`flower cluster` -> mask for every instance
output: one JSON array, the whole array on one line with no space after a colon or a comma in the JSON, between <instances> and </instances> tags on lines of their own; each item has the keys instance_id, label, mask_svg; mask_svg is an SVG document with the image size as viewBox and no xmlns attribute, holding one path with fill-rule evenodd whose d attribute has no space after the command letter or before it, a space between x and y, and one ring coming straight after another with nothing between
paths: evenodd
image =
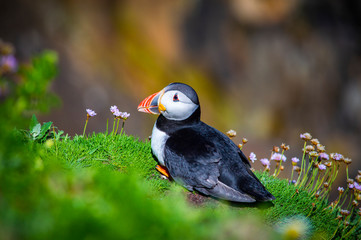
<instances>
[{"instance_id":1,"label":"flower cluster","mask_svg":"<svg viewBox=\"0 0 361 240\"><path fill-rule=\"evenodd\" d=\"M353 160L346 157L339 153L326 153L326 147L317 139L312 137L311 133L304 133L299 136L305 142L302 151L302 158L292 157L291 162L292 166L290 178L288 180L289 184L295 185L297 190L303 190L309 192L321 204L314 202L311 209L314 209L317 205L322 205L321 203L328 200L330 192L334 184L340 170L345 168L347 184L345 188L340 186L337 188L339 195L337 200L333 201L328 208L322 209L338 213L337 219L339 220L339 224L333 236L340 235L342 239L347 239L357 228L361 220L361 208L358 208L361 200L361 170L354 179L350 179L348 169ZM272 176L277 177L284 168L282 165L287 159L284 153L290 149L288 145L283 144L280 146L274 146L271 152L270 158L261 158L260 161L266 172L270 172L272 163L274 161L275 168ZM249 156L249 160L253 163L257 160L256 155L253 151ZM294 178L295 172L298 176ZM341 167L342 163L345 166Z\"/></svg>"},{"instance_id":2,"label":"flower cluster","mask_svg":"<svg viewBox=\"0 0 361 240\"><path fill-rule=\"evenodd\" d=\"M361 198L361 171L355 179L349 179L348 168L352 161L351 159L345 157L341 154L337 153L326 153L326 149L324 145L322 145L318 139L312 137L310 133L304 133L299 136L304 142L304 146L302 150L302 158L300 166L297 166L299 160L294 162L291 177L291 182L293 179L293 171L297 171L298 177L295 184L298 189L302 189L307 191L321 201L329 198L329 194L337 177L341 164L345 164L348 188L338 187L339 198L330 204L330 211L338 211L340 215L337 218L340 222L333 236L340 230L342 229L341 236L346 239L355 230L361 219L359 215L357 222L353 221L351 227L350 224L351 220L356 218L357 215L361 214L361 208L356 212L355 210ZM348 209L341 209L341 207L345 207ZM348 199L349 203L345 204Z\"/></svg>"},{"instance_id":3,"label":"flower cluster","mask_svg":"<svg viewBox=\"0 0 361 240\"><path fill-rule=\"evenodd\" d=\"M280 147L274 145L271 155L270 159L264 158L260 159L261 164L264 166L264 171L270 171L270 167L272 161L276 163L276 167L275 169L274 176L278 176L280 172L284 170L284 166L282 166L282 162L286 162L287 158L283 153L291 148L287 145L283 143ZM256 154L252 151L249 156L249 160L253 163L257 160ZM242 149L242 147L248 140L244 138L243 137L242 143L243 141L243 144L239 144L240 149Z\"/></svg>"},{"instance_id":4,"label":"flower cluster","mask_svg":"<svg viewBox=\"0 0 361 240\"><path fill-rule=\"evenodd\" d=\"M116 105L112 106L110 108L111 113L113 114L116 119L121 119L126 120L130 115L129 113L125 112L120 112Z\"/></svg>"},{"instance_id":5,"label":"flower cluster","mask_svg":"<svg viewBox=\"0 0 361 240\"><path fill-rule=\"evenodd\" d=\"M111 134L114 135L118 132L119 122L120 119L124 120L123 121L121 131L120 135L121 134L122 134L124 128L125 122L130 116L130 113L124 112L120 112L117 106L115 105L110 107L110 111L113 115L114 116L113 129ZM90 109L86 109L87 117L83 132L83 138L85 135L85 133L87 125L89 118L90 118L97 115L96 112ZM116 122L115 124L116 120L118 120L117 125ZM107 128L108 130L108 126L107 124ZM115 128L116 125L116 130Z\"/></svg>"},{"instance_id":6,"label":"flower cluster","mask_svg":"<svg viewBox=\"0 0 361 240\"><path fill-rule=\"evenodd\" d=\"M117 106L115 105L110 107L110 112L113 114L114 118L112 134L114 135L115 134L118 132L119 122L121 118L123 120L122 124L121 133L119 134L122 134L124 127L125 121L130 115L129 113L125 112L120 112ZM118 119L117 124L115 124L116 119L117 121ZM115 128L115 125L117 126L116 129ZM114 132L114 128L115 130Z\"/></svg>"}]
</instances>

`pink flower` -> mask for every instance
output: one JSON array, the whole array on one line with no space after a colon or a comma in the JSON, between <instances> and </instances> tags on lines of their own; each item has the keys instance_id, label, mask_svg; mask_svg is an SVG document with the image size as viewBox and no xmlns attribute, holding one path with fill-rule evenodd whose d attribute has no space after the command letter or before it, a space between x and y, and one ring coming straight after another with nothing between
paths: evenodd
<instances>
[{"instance_id":1,"label":"pink flower","mask_svg":"<svg viewBox=\"0 0 361 240\"><path fill-rule=\"evenodd\" d=\"M300 138L304 140L311 140L312 138L311 134L307 133L302 133L304 134L300 134Z\"/></svg>"},{"instance_id":2,"label":"pink flower","mask_svg":"<svg viewBox=\"0 0 361 240\"><path fill-rule=\"evenodd\" d=\"M125 120L130 116L130 113L124 112L123 112L120 117Z\"/></svg>"},{"instance_id":3,"label":"pink flower","mask_svg":"<svg viewBox=\"0 0 361 240\"><path fill-rule=\"evenodd\" d=\"M270 161L266 158L262 158L264 159L260 159L261 164L266 167L266 166L269 167L270 165Z\"/></svg>"},{"instance_id":4,"label":"pink flower","mask_svg":"<svg viewBox=\"0 0 361 240\"><path fill-rule=\"evenodd\" d=\"M326 153L323 152L319 154L320 159L330 160L329 159L329 155Z\"/></svg>"},{"instance_id":5,"label":"pink flower","mask_svg":"<svg viewBox=\"0 0 361 240\"><path fill-rule=\"evenodd\" d=\"M319 170L321 170L322 171L326 169L326 166L323 164L319 164L318 166Z\"/></svg>"},{"instance_id":6,"label":"pink flower","mask_svg":"<svg viewBox=\"0 0 361 240\"><path fill-rule=\"evenodd\" d=\"M344 158L342 154L336 153L332 153L331 156L331 158L337 161L340 161Z\"/></svg>"},{"instance_id":7,"label":"pink flower","mask_svg":"<svg viewBox=\"0 0 361 240\"><path fill-rule=\"evenodd\" d=\"M12 55L6 55L8 56L4 56L0 57L0 67L6 67L6 70L10 72L16 72L18 65L16 58Z\"/></svg>"},{"instance_id":8,"label":"pink flower","mask_svg":"<svg viewBox=\"0 0 361 240\"><path fill-rule=\"evenodd\" d=\"M354 188L360 191L361 191L361 185L356 182L354 184Z\"/></svg>"},{"instance_id":9,"label":"pink flower","mask_svg":"<svg viewBox=\"0 0 361 240\"><path fill-rule=\"evenodd\" d=\"M124 120L126 120L130 115L130 113L124 112L120 112L116 106L115 105L111 107L110 110L113 114L115 117L119 119L120 118Z\"/></svg>"},{"instance_id":10,"label":"pink flower","mask_svg":"<svg viewBox=\"0 0 361 240\"><path fill-rule=\"evenodd\" d=\"M299 159L297 157L293 157L291 160L293 161L291 162L298 163L299 161Z\"/></svg>"},{"instance_id":11,"label":"pink flower","mask_svg":"<svg viewBox=\"0 0 361 240\"><path fill-rule=\"evenodd\" d=\"M113 106L112 107L111 105L110 110L113 114L118 111L119 113L119 111L116 105Z\"/></svg>"},{"instance_id":12,"label":"pink flower","mask_svg":"<svg viewBox=\"0 0 361 240\"><path fill-rule=\"evenodd\" d=\"M271 156L271 160L277 161L281 161L281 159L284 163L285 162L287 158L285 158L287 157L279 153L275 153Z\"/></svg>"},{"instance_id":13,"label":"pink flower","mask_svg":"<svg viewBox=\"0 0 361 240\"><path fill-rule=\"evenodd\" d=\"M249 156L249 158L252 162L253 164L255 160L256 161L257 160L256 155L254 152L251 152Z\"/></svg>"},{"instance_id":14,"label":"pink flower","mask_svg":"<svg viewBox=\"0 0 361 240\"><path fill-rule=\"evenodd\" d=\"M121 112L117 109L115 109L113 113L114 116L118 118L120 118L122 114L122 112Z\"/></svg>"},{"instance_id":15,"label":"pink flower","mask_svg":"<svg viewBox=\"0 0 361 240\"><path fill-rule=\"evenodd\" d=\"M89 117L93 117L93 116L97 115L96 112L90 109L86 109L87 114Z\"/></svg>"}]
</instances>

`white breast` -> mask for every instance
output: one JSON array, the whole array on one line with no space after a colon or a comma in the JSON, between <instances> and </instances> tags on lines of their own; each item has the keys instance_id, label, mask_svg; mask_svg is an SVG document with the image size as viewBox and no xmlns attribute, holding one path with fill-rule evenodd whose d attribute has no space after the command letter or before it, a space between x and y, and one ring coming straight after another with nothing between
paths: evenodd
<instances>
[{"instance_id":1,"label":"white breast","mask_svg":"<svg viewBox=\"0 0 361 240\"><path fill-rule=\"evenodd\" d=\"M157 128L156 127L156 122L153 128L151 140L151 148L153 153L156 157L157 158L159 163L163 166L165 165L164 162L164 148L166 141L169 137L165 132L161 131Z\"/></svg>"}]
</instances>

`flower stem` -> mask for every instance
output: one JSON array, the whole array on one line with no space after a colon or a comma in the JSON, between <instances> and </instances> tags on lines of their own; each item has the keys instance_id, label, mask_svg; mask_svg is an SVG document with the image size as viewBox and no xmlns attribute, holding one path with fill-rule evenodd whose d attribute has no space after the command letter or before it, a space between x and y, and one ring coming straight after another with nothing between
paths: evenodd
<instances>
[{"instance_id":1,"label":"flower stem","mask_svg":"<svg viewBox=\"0 0 361 240\"><path fill-rule=\"evenodd\" d=\"M280 174L281 170L282 160L284 153L285 150L282 150L280 162L278 171L276 175L276 177Z\"/></svg>"},{"instance_id":2,"label":"flower stem","mask_svg":"<svg viewBox=\"0 0 361 240\"><path fill-rule=\"evenodd\" d=\"M328 173L329 169L327 169L323 176L323 177L320 182L318 180L313 191L314 193L318 191L318 190L322 185L323 181L324 183L325 177Z\"/></svg>"},{"instance_id":3,"label":"flower stem","mask_svg":"<svg viewBox=\"0 0 361 240\"><path fill-rule=\"evenodd\" d=\"M333 239L335 236L340 226L342 221L340 220L339 219L339 223L334 232L331 238L329 239Z\"/></svg>"},{"instance_id":4,"label":"flower stem","mask_svg":"<svg viewBox=\"0 0 361 240\"><path fill-rule=\"evenodd\" d=\"M117 124L116 130L114 135L116 135L118 132L119 123L120 119L118 119Z\"/></svg>"},{"instance_id":5,"label":"flower stem","mask_svg":"<svg viewBox=\"0 0 361 240\"><path fill-rule=\"evenodd\" d=\"M87 119L84 127L83 134L83 138L85 135L85 133L88 121L88 117Z\"/></svg>"},{"instance_id":6,"label":"flower stem","mask_svg":"<svg viewBox=\"0 0 361 240\"><path fill-rule=\"evenodd\" d=\"M347 239L347 238L356 228L360 222L361 218L360 216L356 224L350 229L348 233L345 234L347 235L342 236L342 238Z\"/></svg>"},{"instance_id":7,"label":"flower stem","mask_svg":"<svg viewBox=\"0 0 361 240\"><path fill-rule=\"evenodd\" d=\"M348 165L347 163L346 165L346 171L347 179L349 179Z\"/></svg>"},{"instance_id":8,"label":"flower stem","mask_svg":"<svg viewBox=\"0 0 361 240\"><path fill-rule=\"evenodd\" d=\"M312 206L307 216L308 218L310 216L312 212L316 207L314 207Z\"/></svg>"},{"instance_id":9,"label":"flower stem","mask_svg":"<svg viewBox=\"0 0 361 240\"><path fill-rule=\"evenodd\" d=\"M330 189L332 185L336 178L337 178L338 172L340 165L337 161L337 167L334 168L334 171L332 175L331 180L329 184L330 184Z\"/></svg>"},{"instance_id":10,"label":"flower stem","mask_svg":"<svg viewBox=\"0 0 361 240\"><path fill-rule=\"evenodd\" d=\"M318 184L320 179L320 174L318 174L317 180L315 184L315 182L318 171L317 170L315 175L315 171L310 182L306 189L311 193L313 192L313 185L315 188ZM316 170L318 169L314 169L314 171Z\"/></svg>"},{"instance_id":11,"label":"flower stem","mask_svg":"<svg viewBox=\"0 0 361 240\"><path fill-rule=\"evenodd\" d=\"M342 197L341 195L341 199L343 196L343 202L339 205L342 206L343 206L347 198L347 194L349 190L349 188L347 188L344 192Z\"/></svg>"},{"instance_id":12,"label":"flower stem","mask_svg":"<svg viewBox=\"0 0 361 240\"><path fill-rule=\"evenodd\" d=\"M290 183L292 183L293 179L294 169L292 165L292 170L291 174Z\"/></svg>"},{"instance_id":13,"label":"flower stem","mask_svg":"<svg viewBox=\"0 0 361 240\"><path fill-rule=\"evenodd\" d=\"M303 174L303 170L305 163L305 151L307 150L305 150L307 142L305 141L303 149L303 155L301 163L301 170L298 177L297 181L295 185L297 185L300 183L302 172Z\"/></svg>"},{"instance_id":14,"label":"flower stem","mask_svg":"<svg viewBox=\"0 0 361 240\"><path fill-rule=\"evenodd\" d=\"M353 197L352 199L352 196L354 194L351 194L351 196L350 196L348 204L346 209L349 209L350 205L351 205Z\"/></svg>"},{"instance_id":15,"label":"flower stem","mask_svg":"<svg viewBox=\"0 0 361 240\"><path fill-rule=\"evenodd\" d=\"M279 165L279 164L280 163L276 162L276 165L273 175L275 178Z\"/></svg>"},{"instance_id":16,"label":"flower stem","mask_svg":"<svg viewBox=\"0 0 361 240\"><path fill-rule=\"evenodd\" d=\"M308 175L311 168L312 167L313 167L314 160L315 159L311 158L312 159L310 163L310 160L307 168L307 171L305 171L303 178L300 184L300 187L302 187L306 184L309 179L309 176ZM305 165L305 170L306 168L306 163Z\"/></svg>"},{"instance_id":17,"label":"flower stem","mask_svg":"<svg viewBox=\"0 0 361 240\"><path fill-rule=\"evenodd\" d=\"M108 135L109 119L107 118L106 128L106 132L105 135Z\"/></svg>"},{"instance_id":18,"label":"flower stem","mask_svg":"<svg viewBox=\"0 0 361 240\"><path fill-rule=\"evenodd\" d=\"M125 120L123 119L121 130L120 135L122 135L125 123Z\"/></svg>"},{"instance_id":19,"label":"flower stem","mask_svg":"<svg viewBox=\"0 0 361 240\"><path fill-rule=\"evenodd\" d=\"M338 203L339 204L342 194L340 193L339 192L339 196L337 200L332 208L333 211L336 206L337 208ZM341 206L341 205L340 204L340 206Z\"/></svg>"},{"instance_id":20,"label":"flower stem","mask_svg":"<svg viewBox=\"0 0 361 240\"><path fill-rule=\"evenodd\" d=\"M114 118L112 131L111 134L112 135L114 135L115 125L116 118Z\"/></svg>"},{"instance_id":21,"label":"flower stem","mask_svg":"<svg viewBox=\"0 0 361 240\"><path fill-rule=\"evenodd\" d=\"M314 183L315 178L316 178L318 172L318 168L314 168L312 171L312 176L309 182L308 183L307 187L306 185L306 181L305 184L305 190L307 191L311 190Z\"/></svg>"}]
</instances>

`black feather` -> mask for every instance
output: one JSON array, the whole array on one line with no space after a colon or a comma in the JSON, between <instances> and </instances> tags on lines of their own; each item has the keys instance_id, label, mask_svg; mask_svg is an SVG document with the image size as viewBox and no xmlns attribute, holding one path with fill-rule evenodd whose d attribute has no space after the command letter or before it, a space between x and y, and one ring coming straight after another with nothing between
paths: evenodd
<instances>
[{"instance_id":1,"label":"black feather","mask_svg":"<svg viewBox=\"0 0 361 240\"><path fill-rule=\"evenodd\" d=\"M196 190L204 194L232 201L241 202L264 201L273 200L274 198L265 188L250 169L250 164L247 159L237 146L224 134L202 122L197 120L200 113L198 109L189 119L182 121L174 121L166 119L161 115L157 121L157 127L161 130L166 132L170 136L165 145L164 153L165 164L168 169L171 176L178 182L191 191Z\"/></svg>"}]
</instances>

